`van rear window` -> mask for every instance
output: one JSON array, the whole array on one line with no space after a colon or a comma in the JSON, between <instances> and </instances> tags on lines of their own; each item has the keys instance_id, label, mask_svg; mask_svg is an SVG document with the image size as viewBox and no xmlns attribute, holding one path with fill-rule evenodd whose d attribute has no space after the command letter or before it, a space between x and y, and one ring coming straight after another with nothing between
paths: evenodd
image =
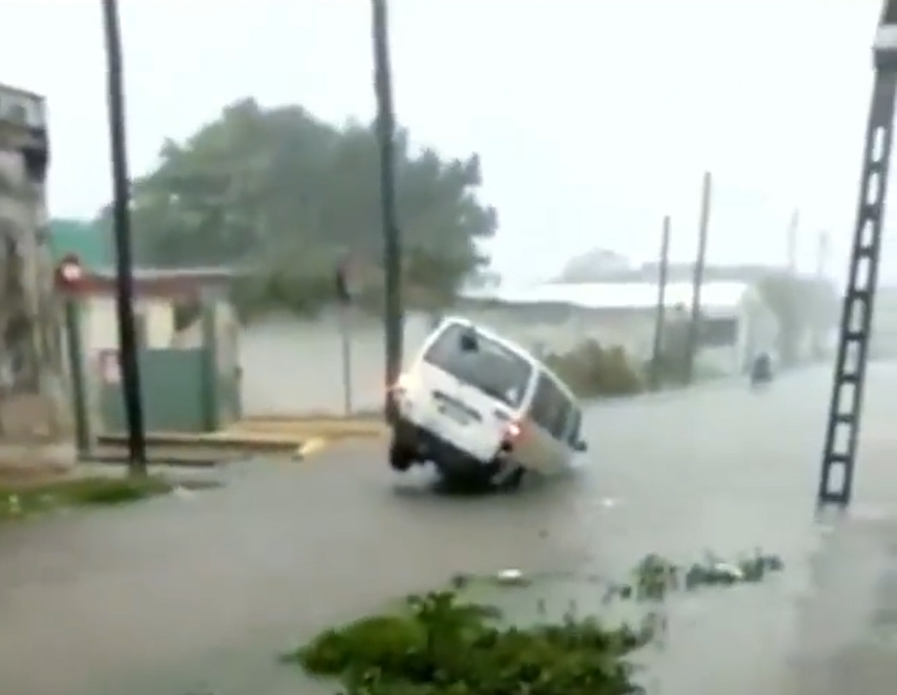
<instances>
[{"instance_id":1,"label":"van rear window","mask_svg":"<svg viewBox=\"0 0 897 695\"><path fill-rule=\"evenodd\" d=\"M533 372L531 365L519 355L481 334L477 334L476 349L466 351L462 346L462 336L467 329L459 324L452 324L444 329L437 339L425 352L422 360L450 374L462 382L470 385L514 408L519 407L522 403Z\"/></svg>"}]
</instances>

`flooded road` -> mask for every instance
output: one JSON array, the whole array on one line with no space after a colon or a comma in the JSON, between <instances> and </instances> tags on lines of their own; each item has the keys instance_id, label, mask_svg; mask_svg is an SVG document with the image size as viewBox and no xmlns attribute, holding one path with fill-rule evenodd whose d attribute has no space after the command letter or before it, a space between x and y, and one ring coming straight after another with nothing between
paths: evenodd
<instances>
[{"instance_id":1,"label":"flooded road","mask_svg":"<svg viewBox=\"0 0 897 695\"><path fill-rule=\"evenodd\" d=\"M0 529L0 659L6 690L17 695L274 695L315 691L290 668L275 663L276 655L328 625L351 618L401 594L440 586L455 572L488 573L509 567L564 575L566 579L528 589L557 611L573 602L586 611L604 592L575 578L584 574L621 575L649 551L688 563L710 550L722 555L761 549L783 556L787 570L767 583L685 598L672 604L669 647L651 656L651 694L692 695L697 692L835 693L862 686L864 695L891 692L895 673L885 646L863 647L873 634L887 636L889 616L897 623L897 580L890 582L890 538L897 538L887 510L897 510L897 435L893 425L897 367L872 367L855 520L813 523L813 505L830 377L828 369L791 374L762 394L732 384L593 407L588 415L589 452L575 476L548 484L532 484L513 496L463 497L435 495L425 472L400 478L387 470L381 446L364 443L340 445L302 464L244 464L227 469L231 485L187 499L163 498L132 508L69 515ZM836 681L825 673L834 663L843 672L882 669L873 681ZM530 592L513 599L531 605L538 597Z\"/></svg>"}]
</instances>

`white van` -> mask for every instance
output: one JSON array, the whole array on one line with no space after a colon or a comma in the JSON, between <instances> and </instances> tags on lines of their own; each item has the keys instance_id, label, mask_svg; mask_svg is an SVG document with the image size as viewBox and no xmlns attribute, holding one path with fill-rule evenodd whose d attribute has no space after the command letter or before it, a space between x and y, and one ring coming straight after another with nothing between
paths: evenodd
<instances>
[{"instance_id":1,"label":"white van","mask_svg":"<svg viewBox=\"0 0 897 695\"><path fill-rule=\"evenodd\" d=\"M392 389L395 408L389 457L391 468L402 472L419 463L434 462L443 477L470 479L505 488L517 488L526 472L551 475L567 469L574 455L587 449L580 435L582 410L571 390L554 373L522 347L462 318L451 317L444 319L424 343L422 349Z\"/></svg>"}]
</instances>

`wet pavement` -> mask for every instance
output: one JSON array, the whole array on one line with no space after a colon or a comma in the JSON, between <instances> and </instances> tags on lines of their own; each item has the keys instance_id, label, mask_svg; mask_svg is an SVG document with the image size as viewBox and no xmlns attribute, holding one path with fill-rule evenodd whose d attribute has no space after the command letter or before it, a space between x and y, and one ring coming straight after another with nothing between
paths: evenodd
<instances>
[{"instance_id":1,"label":"wet pavement","mask_svg":"<svg viewBox=\"0 0 897 695\"><path fill-rule=\"evenodd\" d=\"M0 665L6 690L17 695L277 695L317 690L274 657L325 626L357 616L396 596L437 586L457 572L489 573L509 566L554 577L502 598L524 613L541 600L553 611L597 608L604 591L581 578L589 575L620 576L649 551L688 563L709 550L725 555L761 548L783 557L787 569L765 583L678 597L670 602L668 644L647 654L650 694L693 695L698 692L831 694L892 692L897 666L897 514L897 429L893 428L897 366L872 366L855 508L849 517L814 519L814 496L830 377L828 369L791 374L762 394L732 384L593 407L586 423L591 450L574 476L546 484L531 484L514 496L462 497L435 494L425 471L400 478L387 471L381 444L344 443L304 463L248 464L228 467L229 486L188 498L170 497L123 509L77 513L0 528Z\"/></svg>"}]
</instances>

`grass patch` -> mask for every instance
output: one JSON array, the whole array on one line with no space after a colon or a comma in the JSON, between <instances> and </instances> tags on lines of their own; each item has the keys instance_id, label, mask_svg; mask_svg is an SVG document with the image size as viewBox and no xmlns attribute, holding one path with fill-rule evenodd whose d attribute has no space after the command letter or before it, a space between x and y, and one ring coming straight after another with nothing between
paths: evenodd
<instances>
[{"instance_id":1,"label":"grass patch","mask_svg":"<svg viewBox=\"0 0 897 695\"><path fill-rule=\"evenodd\" d=\"M286 662L297 664L309 675L338 679L344 695L504 695L515 692L530 695L625 695L645 692L635 679L634 653L642 647L666 639L667 621L661 605L671 592L700 590L757 582L784 568L780 558L756 552L729 563L709 554L700 562L680 566L656 554L646 556L621 583L608 584L601 602L616 601L647 603L647 610L637 626L611 623L593 615L581 617L572 608L559 620L544 619L524 626L505 619L495 607L462 598L464 590L475 578L457 574L450 589L412 597L377 614L325 632L283 658ZM499 585L520 587L529 584L517 571L504 571L492 579Z\"/></svg>"},{"instance_id":2,"label":"grass patch","mask_svg":"<svg viewBox=\"0 0 897 695\"><path fill-rule=\"evenodd\" d=\"M65 479L22 486L0 486L0 520L19 518L62 508L94 506L110 506L129 503L168 493L173 489L172 484L159 476L133 477L111 477L100 476L94 477Z\"/></svg>"}]
</instances>

